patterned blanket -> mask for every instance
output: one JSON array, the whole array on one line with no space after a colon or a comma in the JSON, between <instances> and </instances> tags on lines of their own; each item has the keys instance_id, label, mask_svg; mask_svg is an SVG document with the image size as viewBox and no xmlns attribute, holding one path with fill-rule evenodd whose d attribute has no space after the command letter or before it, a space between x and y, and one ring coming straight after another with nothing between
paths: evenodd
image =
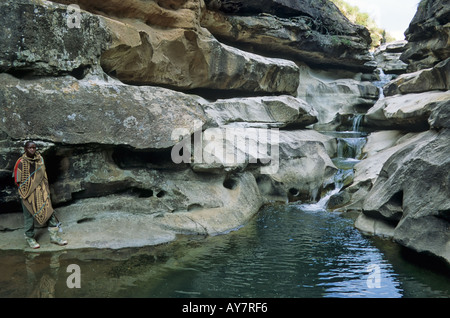
<instances>
[{"instance_id":1,"label":"patterned blanket","mask_svg":"<svg viewBox=\"0 0 450 318\"><path fill-rule=\"evenodd\" d=\"M14 170L14 179L18 187L18 191L23 203L27 209L38 222L39 224L43 225L49 219L53 212L50 196L50 190L44 162L43 158L40 154L36 153L34 158L29 158L24 154L16 162Z\"/></svg>"}]
</instances>

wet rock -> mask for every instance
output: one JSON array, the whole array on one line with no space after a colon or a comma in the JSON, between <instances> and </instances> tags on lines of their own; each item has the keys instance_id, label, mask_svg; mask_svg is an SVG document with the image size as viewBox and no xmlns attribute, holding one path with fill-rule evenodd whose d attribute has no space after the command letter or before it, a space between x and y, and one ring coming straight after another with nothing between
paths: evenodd
<instances>
[{"instance_id":1,"label":"wet rock","mask_svg":"<svg viewBox=\"0 0 450 318\"><path fill-rule=\"evenodd\" d=\"M347 204L350 200L351 199L349 194L346 192L342 192L332 195L327 203L327 209L328 209L332 210L343 206Z\"/></svg>"},{"instance_id":2,"label":"wet rock","mask_svg":"<svg viewBox=\"0 0 450 318\"><path fill-rule=\"evenodd\" d=\"M357 218L355 222L355 226L364 233L370 235L374 235L383 237L388 238L392 238L394 234L395 224L390 223L386 221L369 217L364 214L360 214Z\"/></svg>"}]
</instances>

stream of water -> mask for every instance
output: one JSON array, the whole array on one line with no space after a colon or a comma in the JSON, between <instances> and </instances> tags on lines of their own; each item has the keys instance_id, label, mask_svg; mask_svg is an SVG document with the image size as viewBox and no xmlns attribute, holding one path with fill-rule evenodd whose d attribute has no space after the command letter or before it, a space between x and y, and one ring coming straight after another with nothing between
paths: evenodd
<instances>
[{"instance_id":1,"label":"stream of water","mask_svg":"<svg viewBox=\"0 0 450 318\"><path fill-rule=\"evenodd\" d=\"M227 234L210 237L181 237L175 242L153 247L118 250L71 250L55 253L0 251L0 297L203 297L299 298L348 297L375 297L388 298L411 297L450 297L450 277L447 272L418 264L399 246L390 241L365 236L353 227L353 216L319 210L304 209L298 204L265 206L246 226ZM69 288L71 271L66 270L75 264L80 269L80 288Z\"/></svg>"}]
</instances>

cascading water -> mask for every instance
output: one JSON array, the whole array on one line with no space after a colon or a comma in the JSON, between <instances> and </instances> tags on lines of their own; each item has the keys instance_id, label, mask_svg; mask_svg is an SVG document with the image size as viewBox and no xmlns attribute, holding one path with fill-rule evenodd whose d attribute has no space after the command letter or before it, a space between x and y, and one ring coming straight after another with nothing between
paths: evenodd
<instances>
[{"instance_id":1,"label":"cascading water","mask_svg":"<svg viewBox=\"0 0 450 318\"><path fill-rule=\"evenodd\" d=\"M337 157L332 159L333 162L338 169L338 170L334 177L334 182L335 188L324 195L317 203L311 204L301 204L302 209L311 210L325 210L328 202L331 196L338 193L346 184L347 180L353 180L354 166L363 158L363 148L367 140L367 134L361 131L361 124L365 114L355 114L352 119L352 123L351 130L347 131L322 132L325 134L335 137L337 141ZM385 74L381 68L378 68L379 80L372 83L379 89L379 99L384 99L383 86L393 79L393 75Z\"/></svg>"},{"instance_id":2,"label":"cascading water","mask_svg":"<svg viewBox=\"0 0 450 318\"><path fill-rule=\"evenodd\" d=\"M348 181L353 179L354 169L355 164L359 162L362 158L362 151L366 141L366 134L360 131L363 114L357 114L353 116L352 123L352 131L346 131L324 132L337 138L337 157L332 159L333 162L338 169L334 177L334 189L326 193L317 203L309 204L301 204L300 206L302 210L313 211L321 211L326 210L327 204L330 198L341 191Z\"/></svg>"},{"instance_id":3,"label":"cascading water","mask_svg":"<svg viewBox=\"0 0 450 318\"><path fill-rule=\"evenodd\" d=\"M306 210L325 210L328 202L331 196L338 193L346 184L347 180L353 180L354 166L363 158L363 148L367 140L365 133L361 131L361 124L365 114L355 114L352 119L352 125L351 130L345 131L321 132L323 133L335 137L337 141L337 157L332 159L333 162L338 169L338 170L334 177L334 182L335 188L324 195L317 203L309 204L302 204L301 207ZM379 89L379 99L384 99L383 86L393 79L393 75L389 74L385 74L381 68L378 68L379 80L372 83Z\"/></svg>"},{"instance_id":4,"label":"cascading water","mask_svg":"<svg viewBox=\"0 0 450 318\"><path fill-rule=\"evenodd\" d=\"M390 74L385 74L383 70L380 68L377 69L377 70L379 74L379 79L378 81L374 81L373 84L377 87L378 87L380 93L379 95L379 99L385 98L384 97L383 86L392 80L394 75Z\"/></svg>"},{"instance_id":5,"label":"cascading water","mask_svg":"<svg viewBox=\"0 0 450 318\"><path fill-rule=\"evenodd\" d=\"M359 132L361 123L363 116L362 114L356 114L353 119L352 130L352 131L357 132Z\"/></svg>"}]
</instances>

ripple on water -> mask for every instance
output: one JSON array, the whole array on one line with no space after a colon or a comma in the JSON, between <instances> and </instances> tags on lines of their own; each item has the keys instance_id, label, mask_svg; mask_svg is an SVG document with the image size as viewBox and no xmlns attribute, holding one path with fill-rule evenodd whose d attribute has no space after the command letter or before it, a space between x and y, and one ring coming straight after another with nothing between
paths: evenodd
<instances>
[{"instance_id":1,"label":"ripple on water","mask_svg":"<svg viewBox=\"0 0 450 318\"><path fill-rule=\"evenodd\" d=\"M35 283L39 283L39 277L57 274L54 278L57 283L55 297L272 297L298 298L305 297L428 297L450 297L450 284L446 278L435 274L424 274L422 267L418 270L398 257L398 251L386 249L382 252L376 240L367 238L354 228L352 219L336 213L330 213L323 210L303 210L299 205L267 206L245 226L228 234L205 238L185 238L173 243L144 251L138 248L135 253L125 251L113 253L104 258L91 251L76 251L73 256L66 255L56 260L56 254L47 254L25 259L23 253L0 253L0 271L15 279L0 278L0 296L5 297L9 295L24 297L29 288L27 272L32 274ZM80 264L83 280L82 290L72 290L65 287L67 264ZM56 263L60 268L56 274Z\"/></svg>"}]
</instances>

